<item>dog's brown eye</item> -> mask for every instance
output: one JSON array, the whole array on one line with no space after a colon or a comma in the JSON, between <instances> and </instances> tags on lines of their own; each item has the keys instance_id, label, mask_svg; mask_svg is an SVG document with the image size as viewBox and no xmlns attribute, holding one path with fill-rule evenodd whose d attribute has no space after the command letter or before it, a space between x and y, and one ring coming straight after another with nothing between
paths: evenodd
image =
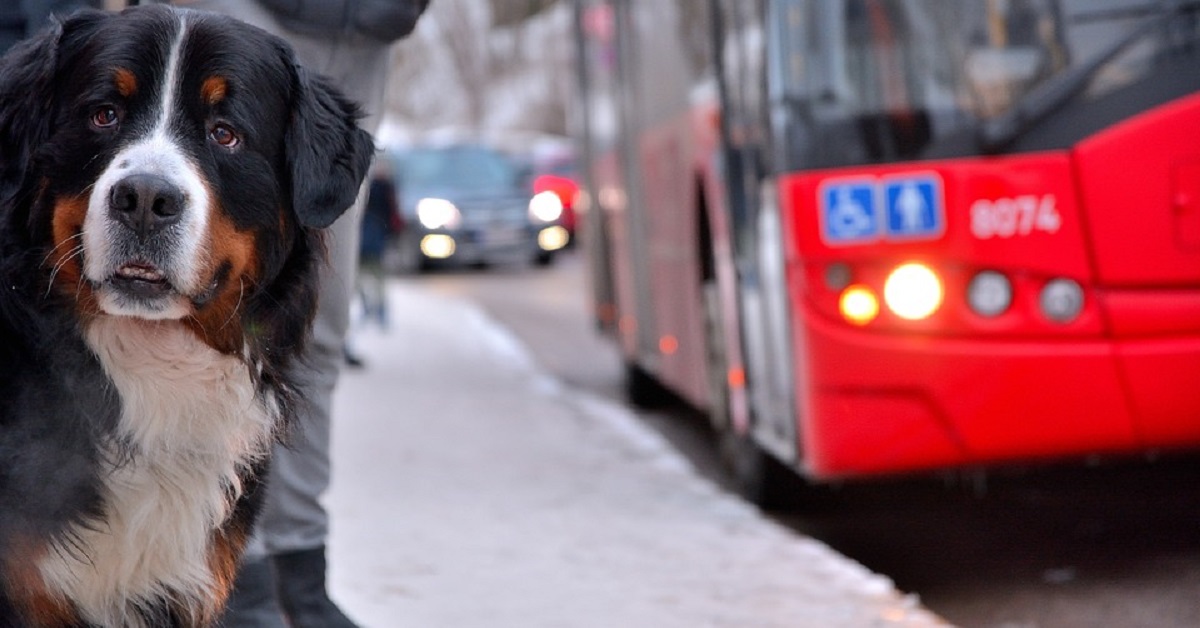
<instances>
[{"instance_id":1,"label":"dog's brown eye","mask_svg":"<svg viewBox=\"0 0 1200 628\"><path fill-rule=\"evenodd\" d=\"M91 120L92 125L101 129L114 127L119 121L119 116L117 111L114 107L108 106L104 106L99 108L92 113Z\"/></svg>"},{"instance_id":2,"label":"dog's brown eye","mask_svg":"<svg viewBox=\"0 0 1200 628\"><path fill-rule=\"evenodd\" d=\"M223 124L218 124L213 126L209 134L211 139L218 144L227 148L232 148L236 146L240 143L240 139L236 132L228 126Z\"/></svg>"}]
</instances>

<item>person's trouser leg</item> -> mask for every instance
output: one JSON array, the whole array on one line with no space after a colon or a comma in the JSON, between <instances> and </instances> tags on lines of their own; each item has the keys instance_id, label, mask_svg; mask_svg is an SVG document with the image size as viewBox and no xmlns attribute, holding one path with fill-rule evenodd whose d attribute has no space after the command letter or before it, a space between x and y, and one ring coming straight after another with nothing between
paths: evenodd
<instances>
[{"instance_id":1,"label":"person's trouser leg","mask_svg":"<svg viewBox=\"0 0 1200 628\"><path fill-rule=\"evenodd\" d=\"M286 443L275 447L262 516L256 533L273 565L280 602L293 628L318 627L337 628L354 625L328 597L326 579L326 543L329 527L328 513L319 500L330 484L330 447L332 398L342 364L345 338L349 320L349 304L354 292L358 247L360 215L365 195L361 194L354 206L335 222L327 236L329 263L322 273L320 298L306 364L296 373L300 389L309 401L298 415L296 428Z\"/></svg>"},{"instance_id":2,"label":"person's trouser leg","mask_svg":"<svg viewBox=\"0 0 1200 628\"><path fill-rule=\"evenodd\" d=\"M308 401L301 408L285 441L274 448L262 511L244 556L242 571L251 570L250 578L241 572L223 625L233 628L264 628L277 625L262 619L278 607L285 611L291 626L354 626L329 598L327 593L325 552L329 526L328 515L320 500L330 482L330 445L332 398L339 374L357 260L359 218L364 198L362 193L353 207L334 223L327 235L328 263L322 270L320 298L305 363L295 374L300 389ZM278 596L278 603L259 595L261 576L271 579L270 587ZM259 565L271 567L263 572Z\"/></svg>"},{"instance_id":3,"label":"person's trouser leg","mask_svg":"<svg viewBox=\"0 0 1200 628\"><path fill-rule=\"evenodd\" d=\"M262 538L267 553L308 549L324 545L328 532L328 515L319 500L330 484L330 442L332 398L342 365L345 334L349 323L349 305L354 293L360 201L335 222L327 235L328 263L321 271L319 302L312 335L303 365L298 366L295 374L299 389L307 400L301 407L293 430L273 452L265 502L256 535Z\"/></svg>"},{"instance_id":4,"label":"person's trouser leg","mask_svg":"<svg viewBox=\"0 0 1200 628\"><path fill-rule=\"evenodd\" d=\"M288 618L292 625L352 626L327 596L325 550L329 518L319 499L330 483L330 418L332 396L342 362L357 265L360 223L366 185L352 208L336 221L327 234L329 264L322 271L318 309L306 369L297 373L302 394L312 404L300 412L287 446L275 447L263 511L242 563L248 566L261 559L269 562L284 611L315 607L297 596L317 596L316 606L328 615L311 620L294 616ZM229 14L287 39L303 65L326 76L347 96L363 106L362 128L373 133L378 126L390 56L388 46L349 33L335 41L288 32L264 8L249 0L195 0L186 6ZM227 613L226 626L243 626Z\"/></svg>"},{"instance_id":5,"label":"person's trouser leg","mask_svg":"<svg viewBox=\"0 0 1200 628\"><path fill-rule=\"evenodd\" d=\"M354 206L335 222L327 235L328 263L322 274L320 298L306 365L298 374L299 387L310 402L299 415L297 429L284 445L276 446L258 535L263 539L265 549L274 563L281 603L295 627L352 625L327 596L325 548L329 527L328 513L319 500L330 484L330 449L332 398L344 356L344 344L349 321L349 304L354 295L360 223L366 194L361 193Z\"/></svg>"}]
</instances>

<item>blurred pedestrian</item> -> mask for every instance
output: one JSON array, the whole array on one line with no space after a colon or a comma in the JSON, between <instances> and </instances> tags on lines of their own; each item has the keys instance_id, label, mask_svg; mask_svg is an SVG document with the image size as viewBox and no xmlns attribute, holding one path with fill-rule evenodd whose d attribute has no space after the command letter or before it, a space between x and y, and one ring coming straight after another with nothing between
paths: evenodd
<instances>
[{"instance_id":1,"label":"blurred pedestrian","mask_svg":"<svg viewBox=\"0 0 1200 628\"><path fill-rule=\"evenodd\" d=\"M386 295L384 291L384 255L403 229L403 223L398 204L398 190L394 178L389 171L389 162L385 159L378 159L374 165L370 178L362 225L360 253L361 279L360 283L364 301L365 317L374 320L382 329L386 329L388 322Z\"/></svg>"},{"instance_id":2,"label":"blurred pedestrian","mask_svg":"<svg viewBox=\"0 0 1200 628\"><path fill-rule=\"evenodd\" d=\"M327 243L329 262L321 277L320 300L305 371L299 376L311 406L297 418L298 430L286 445L275 447L263 510L248 547L223 624L231 628L244 627L340 628L354 625L328 596L326 577L326 544L329 520L320 498L330 483L329 437L332 395L343 361L350 302L354 292L364 194L333 226ZM229 14L289 40L302 64L325 77L363 107L362 128L374 134L380 118L392 43L410 32L430 0L174 0L177 5Z\"/></svg>"},{"instance_id":3,"label":"blurred pedestrian","mask_svg":"<svg viewBox=\"0 0 1200 628\"><path fill-rule=\"evenodd\" d=\"M369 179L366 202L361 223L358 286L358 294L361 311L359 319L362 323L374 322L381 330L387 330L389 323L388 304L386 290L386 274L384 256L403 229L403 220L400 214L396 186L389 161L382 157L377 159L373 165ZM351 331L346 344L346 360L348 365L361 368L365 363L355 349Z\"/></svg>"},{"instance_id":4,"label":"blurred pedestrian","mask_svg":"<svg viewBox=\"0 0 1200 628\"><path fill-rule=\"evenodd\" d=\"M38 31L47 24L51 16L64 16L83 8L100 8L101 4L100 0L3 0L0 4L0 54L4 53L14 44Z\"/></svg>"}]
</instances>

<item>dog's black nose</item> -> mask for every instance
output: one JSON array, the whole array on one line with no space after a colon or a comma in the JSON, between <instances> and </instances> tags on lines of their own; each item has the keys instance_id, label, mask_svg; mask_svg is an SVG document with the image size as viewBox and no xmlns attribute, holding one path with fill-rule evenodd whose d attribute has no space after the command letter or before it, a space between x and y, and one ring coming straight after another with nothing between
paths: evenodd
<instances>
[{"instance_id":1,"label":"dog's black nose","mask_svg":"<svg viewBox=\"0 0 1200 628\"><path fill-rule=\"evenodd\" d=\"M139 237L144 238L179 221L184 202L183 191L162 176L150 174L133 174L117 182L112 189L109 200L110 212L115 219L135 232Z\"/></svg>"}]
</instances>

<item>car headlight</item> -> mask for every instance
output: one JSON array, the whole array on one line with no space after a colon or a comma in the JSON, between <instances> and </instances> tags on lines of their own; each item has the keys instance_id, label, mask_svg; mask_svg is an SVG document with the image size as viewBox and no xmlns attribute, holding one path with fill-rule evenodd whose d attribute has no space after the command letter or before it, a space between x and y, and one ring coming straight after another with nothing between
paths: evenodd
<instances>
[{"instance_id":1,"label":"car headlight","mask_svg":"<svg viewBox=\"0 0 1200 628\"><path fill-rule=\"evenodd\" d=\"M561 200L555 192L547 191L543 191L533 196L529 203L528 210L531 218L543 222L552 222L557 220L561 217L564 208Z\"/></svg>"},{"instance_id":2,"label":"car headlight","mask_svg":"<svg viewBox=\"0 0 1200 628\"><path fill-rule=\"evenodd\" d=\"M419 221L425 228L432 230L456 227L461 224L462 217L460 212L456 206L448 200L436 198L421 198L416 205L416 214Z\"/></svg>"}]
</instances>

